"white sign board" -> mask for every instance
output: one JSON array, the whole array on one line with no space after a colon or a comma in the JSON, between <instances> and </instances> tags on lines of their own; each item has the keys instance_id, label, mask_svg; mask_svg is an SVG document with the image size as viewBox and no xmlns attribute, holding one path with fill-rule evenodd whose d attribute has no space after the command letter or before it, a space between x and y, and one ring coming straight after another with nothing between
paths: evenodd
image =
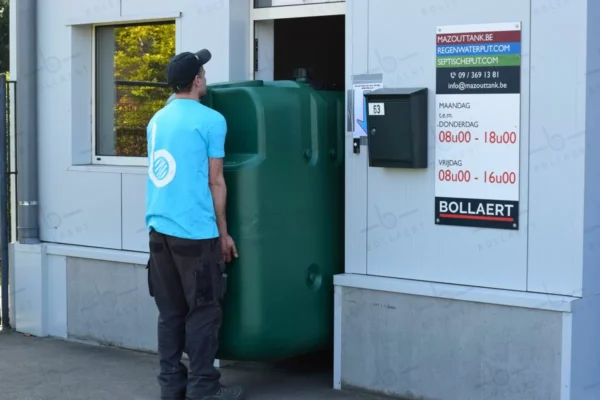
<instances>
[{"instance_id":1,"label":"white sign board","mask_svg":"<svg viewBox=\"0 0 600 400\"><path fill-rule=\"evenodd\" d=\"M435 224L505 229L519 229L520 148L521 132L520 128L521 28L520 22L499 24L438 27L436 37L435 166Z\"/></svg>"}]
</instances>

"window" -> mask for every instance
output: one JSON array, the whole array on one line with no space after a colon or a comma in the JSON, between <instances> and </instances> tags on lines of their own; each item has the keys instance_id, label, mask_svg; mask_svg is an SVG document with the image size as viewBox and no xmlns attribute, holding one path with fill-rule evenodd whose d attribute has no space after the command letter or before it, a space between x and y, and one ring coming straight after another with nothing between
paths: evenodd
<instances>
[{"instance_id":1,"label":"window","mask_svg":"<svg viewBox=\"0 0 600 400\"><path fill-rule=\"evenodd\" d=\"M146 127L153 114L163 106L171 93L166 83L166 67L169 61L175 54L175 22L161 22L144 24L95 27L95 90L94 131L94 152L93 163L101 164L134 165L147 165L147 150Z\"/></svg>"}]
</instances>

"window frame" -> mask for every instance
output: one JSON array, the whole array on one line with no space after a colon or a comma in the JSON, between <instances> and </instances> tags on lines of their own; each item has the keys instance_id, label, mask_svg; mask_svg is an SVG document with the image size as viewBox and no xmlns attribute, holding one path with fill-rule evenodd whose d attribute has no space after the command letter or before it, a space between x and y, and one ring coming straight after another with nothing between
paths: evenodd
<instances>
[{"instance_id":1,"label":"window frame","mask_svg":"<svg viewBox=\"0 0 600 400\"><path fill-rule=\"evenodd\" d=\"M321 16L342 15L346 15L346 10L348 6L346 0L328 0L318 3L307 3L296 5L276 6L256 8L254 5L255 0L247 0L250 4L250 17L248 42L249 76L252 79L256 79L255 64L255 50L256 28L255 23L258 21L267 21L279 19L300 18Z\"/></svg>"},{"instance_id":2,"label":"window frame","mask_svg":"<svg viewBox=\"0 0 600 400\"><path fill-rule=\"evenodd\" d=\"M140 167L148 167L148 157L136 156L105 156L97 154L97 128L96 124L97 112L96 96L97 82L97 69L96 56L97 52L96 33L96 28L101 27L116 27L135 26L162 23L174 23L175 27L175 55L180 51L180 41L181 37L180 32L180 18L167 17L163 18L156 18L140 20L123 21L92 24L91 45L92 49L91 56L91 126L91 156L92 154L91 165L129 166Z\"/></svg>"}]
</instances>

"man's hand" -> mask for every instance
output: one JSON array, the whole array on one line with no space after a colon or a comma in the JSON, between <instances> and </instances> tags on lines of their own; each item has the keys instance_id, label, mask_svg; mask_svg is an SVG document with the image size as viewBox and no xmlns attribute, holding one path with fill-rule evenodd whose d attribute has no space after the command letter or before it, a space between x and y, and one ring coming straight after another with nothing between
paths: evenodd
<instances>
[{"instance_id":1,"label":"man's hand","mask_svg":"<svg viewBox=\"0 0 600 400\"><path fill-rule=\"evenodd\" d=\"M238 258L238 254L236 246L233 240L230 235L226 234L220 237L221 251L223 259L228 263L232 261L233 258Z\"/></svg>"}]
</instances>

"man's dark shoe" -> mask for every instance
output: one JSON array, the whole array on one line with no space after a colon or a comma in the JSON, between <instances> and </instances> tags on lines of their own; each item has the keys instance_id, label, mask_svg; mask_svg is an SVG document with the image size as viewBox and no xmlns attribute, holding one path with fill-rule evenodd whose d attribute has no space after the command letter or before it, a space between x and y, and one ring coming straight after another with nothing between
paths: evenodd
<instances>
[{"instance_id":1,"label":"man's dark shoe","mask_svg":"<svg viewBox=\"0 0 600 400\"><path fill-rule=\"evenodd\" d=\"M202 400L244 400L244 393L242 388L238 386L225 387L222 384L218 392L214 395L203 397Z\"/></svg>"}]
</instances>

